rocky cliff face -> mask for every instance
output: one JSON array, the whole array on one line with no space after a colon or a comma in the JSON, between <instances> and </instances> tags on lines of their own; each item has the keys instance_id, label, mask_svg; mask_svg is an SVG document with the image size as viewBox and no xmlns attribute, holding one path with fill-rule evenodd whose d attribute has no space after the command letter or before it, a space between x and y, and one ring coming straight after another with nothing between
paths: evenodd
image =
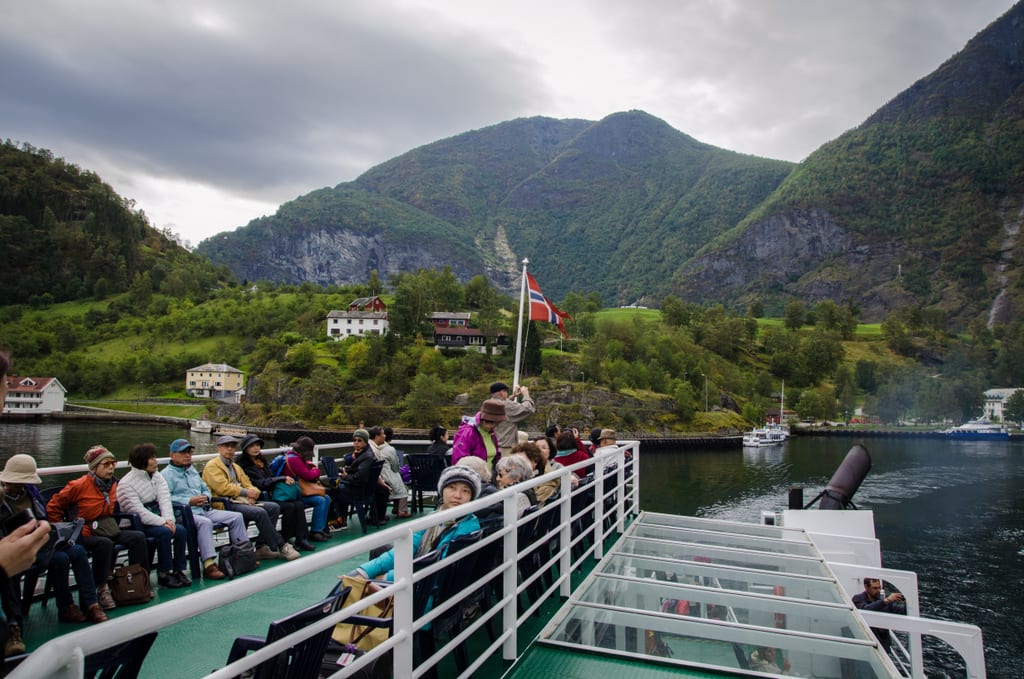
<instances>
[{"instance_id":1,"label":"rocky cliff face","mask_svg":"<svg viewBox=\"0 0 1024 679\"><path fill-rule=\"evenodd\" d=\"M365 283L374 269L383 281L393 274L412 271L422 268L440 270L449 265L457 277L466 280L485 271L480 264L453 259L450 252L423 242L392 242L382 234L365 234L343 229L320 229L308 231L293 237L279 233L274 235L271 243L256 256L232 265L232 269L248 280L274 280L297 284L307 281L320 285Z\"/></svg>"},{"instance_id":2,"label":"rocky cliff face","mask_svg":"<svg viewBox=\"0 0 1024 679\"><path fill-rule=\"evenodd\" d=\"M730 245L695 259L680 272L677 279L686 298L698 301L715 301L723 298L748 299L755 295L770 295L772 290L786 298L797 298L809 303L826 299L838 300L853 299L862 309L866 320L909 298L898 286L898 263L903 255L899 242L861 242L824 209L792 210L752 224Z\"/></svg>"}]
</instances>

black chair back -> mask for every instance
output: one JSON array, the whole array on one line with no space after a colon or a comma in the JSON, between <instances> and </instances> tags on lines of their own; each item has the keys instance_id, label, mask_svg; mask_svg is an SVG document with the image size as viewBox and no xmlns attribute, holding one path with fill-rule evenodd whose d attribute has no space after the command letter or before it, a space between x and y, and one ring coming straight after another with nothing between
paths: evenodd
<instances>
[{"instance_id":1,"label":"black chair back","mask_svg":"<svg viewBox=\"0 0 1024 679\"><path fill-rule=\"evenodd\" d=\"M328 628L309 636L276 656L255 667L254 679L306 679L319 676L321 664L334 627ZM351 590L347 588L336 588L323 600L285 617L270 623L266 637L237 637L228 658L228 663L238 660L251 650L256 650L321 620L342 608Z\"/></svg>"},{"instance_id":2,"label":"black chair back","mask_svg":"<svg viewBox=\"0 0 1024 679\"><path fill-rule=\"evenodd\" d=\"M412 494L412 507L414 512L422 512L424 507L424 492L436 492L441 473L447 466L446 461L440 455L422 454L407 454L405 457L410 469L411 477L410 490Z\"/></svg>"},{"instance_id":3,"label":"black chair back","mask_svg":"<svg viewBox=\"0 0 1024 679\"><path fill-rule=\"evenodd\" d=\"M151 632L85 657L83 677L95 679L134 679L139 676L143 662L157 636L157 632Z\"/></svg>"},{"instance_id":4,"label":"black chair back","mask_svg":"<svg viewBox=\"0 0 1024 679\"><path fill-rule=\"evenodd\" d=\"M367 526L369 521L376 523L383 519L383 517L376 517L377 509L376 494L378 486L377 482L386 461L382 460L376 460L371 464L366 486L347 486L351 494L351 508L358 514L363 533L367 533Z\"/></svg>"}]
</instances>

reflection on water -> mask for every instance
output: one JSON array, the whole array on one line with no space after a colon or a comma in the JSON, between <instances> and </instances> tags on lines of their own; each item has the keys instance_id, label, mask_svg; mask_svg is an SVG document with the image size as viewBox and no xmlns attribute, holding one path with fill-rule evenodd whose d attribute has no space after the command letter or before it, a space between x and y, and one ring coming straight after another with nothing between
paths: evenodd
<instances>
[{"instance_id":1,"label":"reflection on water","mask_svg":"<svg viewBox=\"0 0 1024 679\"><path fill-rule=\"evenodd\" d=\"M873 509L886 567L917 571L923 608L929 616L976 624L983 629L989 677L1020 676L1024 647L1024 442L951 442L932 440L829 438L797 437L776 448L717 450L645 451L641 458L641 506L647 510L755 522L763 510L784 507L790 485L802 484L807 501L823 489L851 446L860 441L872 455L873 468L853 499L858 507ZM173 427L74 422L51 424L17 424L0 421L0 462L18 451L33 454L43 466L78 464L88 447L102 442L124 461L132 444L148 441L155 443L162 456L173 438L188 437L201 453L214 453L213 437ZM964 676L948 653L940 667L929 667L928 676Z\"/></svg>"}]
</instances>

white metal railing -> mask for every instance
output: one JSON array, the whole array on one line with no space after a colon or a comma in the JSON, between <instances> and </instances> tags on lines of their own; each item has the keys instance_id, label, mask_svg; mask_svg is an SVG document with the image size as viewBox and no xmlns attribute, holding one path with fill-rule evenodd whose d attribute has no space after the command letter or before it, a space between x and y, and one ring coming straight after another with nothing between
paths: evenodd
<instances>
[{"instance_id":1,"label":"white metal railing","mask_svg":"<svg viewBox=\"0 0 1024 679\"><path fill-rule=\"evenodd\" d=\"M413 574L412 535L439 522L436 515L428 514L281 565L173 600L54 638L35 651L9 675L14 679L46 676L59 679L83 677L85 657L137 637L271 589L305 575L330 568L338 572L341 564L388 542L395 547L395 583L370 600L394 596L395 612L393 637L332 676L345 678L392 649L393 676L420 677L490 619L499 618L503 633L474 660L463 676L469 676L500 650L504 660L515 660L518 647L517 627L543 600L568 594L570 572L585 559L603 555L604 519L610 512L615 530L624 530L626 506L633 515L639 511L639 443L632 440L587 461L558 470L445 512L445 520L503 503L504 527L487 539L502 541L503 564L466 585L466 592L474 591L495 577L502 577L502 598L452 640L413 667L413 631L446 612L455 603L435 602L437 607L419 619L412 620L413 582L453 563L447 560ZM559 576L522 616L517 617L517 599L533 580L518 581L517 564L533 547L518 545L517 493L526 487L535 487L554 478L560 479L562 494L560 499L544 509L561 513L552 530L533 544L537 546L558 535L560 548L542 569L557 563ZM594 465L594 503L584 511L593 511L592 544L578 559L571 556L571 474ZM363 600L209 675L216 679L236 676L318 630L322 630L366 607L368 600ZM41 475L65 474L85 471L85 464L40 470ZM481 543L450 557L453 561L464 558L486 543ZM632 458L628 485L625 473L627 450ZM423 441L395 441L399 445L416 445ZM605 512L605 498L615 502ZM213 455L193 456L198 462ZM605 490L606 469L609 481Z\"/></svg>"}]
</instances>

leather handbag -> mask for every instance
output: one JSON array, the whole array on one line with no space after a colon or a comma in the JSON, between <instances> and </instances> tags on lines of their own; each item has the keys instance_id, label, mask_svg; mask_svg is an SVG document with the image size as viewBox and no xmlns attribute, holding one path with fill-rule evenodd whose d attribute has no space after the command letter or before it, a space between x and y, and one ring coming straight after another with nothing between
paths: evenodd
<instances>
[{"instance_id":1,"label":"leather handbag","mask_svg":"<svg viewBox=\"0 0 1024 679\"><path fill-rule=\"evenodd\" d=\"M387 640L391 632L386 625L377 626L354 623L340 622L335 627L331 637L337 643L364 651L368 651ZM376 592L375 585L363 577L346 575L339 576L344 586L351 588L349 603L361 600ZM363 617L385 619L393 616L393 596L369 606L355 614Z\"/></svg>"},{"instance_id":2,"label":"leather handbag","mask_svg":"<svg viewBox=\"0 0 1024 679\"><path fill-rule=\"evenodd\" d=\"M318 482L309 481L299 478L298 480L299 491L302 496L324 496L326 493L326 488Z\"/></svg>"},{"instance_id":3,"label":"leather handbag","mask_svg":"<svg viewBox=\"0 0 1024 679\"><path fill-rule=\"evenodd\" d=\"M117 605L126 605L146 603L150 601L152 588L149 572L141 564L129 564L117 568L113 571L110 586L111 593Z\"/></svg>"}]
</instances>

